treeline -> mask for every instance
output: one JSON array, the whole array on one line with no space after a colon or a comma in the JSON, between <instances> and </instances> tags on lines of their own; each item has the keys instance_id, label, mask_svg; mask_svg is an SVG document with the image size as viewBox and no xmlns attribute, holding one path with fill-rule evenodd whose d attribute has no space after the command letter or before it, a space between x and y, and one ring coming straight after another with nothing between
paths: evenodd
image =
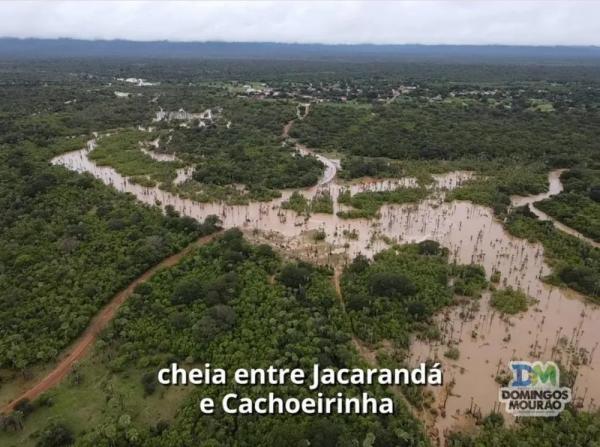
<instances>
[{"instance_id":1,"label":"treeline","mask_svg":"<svg viewBox=\"0 0 600 447\"><path fill-rule=\"evenodd\" d=\"M294 191L289 198L281 203L281 208L294 210L299 215L304 215L308 216L312 213L316 213L333 214L334 210L333 200L329 192L325 190L323 191L319 191L309 200L301 193L297 191Z\"/></svg>"},{"instance_id":2,"label":"treeline","mask_svg":"<svg viewBox=\"0 0 600 447\"><path fill-rule=\"evenodd\" d=\"M600 68L595 63L586 64L579 60L564 60L535 64L528 57L518 60L500 57L490 63L473 60L440 59L436 61L411 59L391 61L373 60L277 60L261 59L260 63L251 59L167 59L156 59L148 58L130 59L105 57L107 58L70 58L35 60L3 59L1 65L0 82L10 82L18 79L28 83L76 81L87 82L91 81L110 82L116 77L140 77L152 80L158 80L166 84L183 84L213 80L237 80L242 82L253 79L271 82L288 83L304 82L314 84L324 81L357 80L364 84L391 80L397 82L409 80L436 82L447 84L449 80L454 82L477 83L501 82L515 84L518 89L522 84L551 80L558 83L571 82L576 84L582 82L596 83L600 81Z\"/></svg>"}]
</instances>

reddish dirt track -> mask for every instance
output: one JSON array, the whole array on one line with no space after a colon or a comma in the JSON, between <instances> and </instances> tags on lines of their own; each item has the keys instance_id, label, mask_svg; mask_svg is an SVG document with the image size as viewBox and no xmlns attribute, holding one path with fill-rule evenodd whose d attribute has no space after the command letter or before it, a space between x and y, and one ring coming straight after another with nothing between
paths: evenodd
<instances>
[{"instance_id":1,"label":"reddish dirt track","mask_svg":"<svg viewBox=\"0 0 600 447\"><path fill-rule=\"evenodd\" d=\"M197 247L206 244L215 239L219 232L201 238L192 243L179 252L166 258L158 264L148 270L137 278L124 289L115 295L111 300L92 320L91 324L73 344L69 353L49 373L33 386L2 408L0 413L9 413L20 400L27 399L32 400L38 397L43 393L60 383L71 370L75 364L85 356L101 332L114 317L120 306L130 297L137 286L147 281L161 269L175 265L187 254Z\"/></svg>"}]
</instances>

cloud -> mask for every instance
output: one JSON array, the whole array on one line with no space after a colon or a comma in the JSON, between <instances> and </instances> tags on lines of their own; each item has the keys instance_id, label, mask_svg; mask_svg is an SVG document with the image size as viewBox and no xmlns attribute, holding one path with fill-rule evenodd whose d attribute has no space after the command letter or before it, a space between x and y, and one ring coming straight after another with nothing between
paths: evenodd
<instances>
[{"instance_id":1,"label":"cloud","mask_svg":"<svg viewBox=\"0 0 600 447\"><path fill-rule=\"evenodd\" d=\"M483 44L582 45L600 45L600 34L597 23L600 12L600 3L588 1L384 1L323 2L301 1L177 2L173 1L105 2L59 1L34 2L0 2L0 36L17 37L151 40L194 41L264 41L318 43L368 43Z\"/></svg>"}]
</instances>

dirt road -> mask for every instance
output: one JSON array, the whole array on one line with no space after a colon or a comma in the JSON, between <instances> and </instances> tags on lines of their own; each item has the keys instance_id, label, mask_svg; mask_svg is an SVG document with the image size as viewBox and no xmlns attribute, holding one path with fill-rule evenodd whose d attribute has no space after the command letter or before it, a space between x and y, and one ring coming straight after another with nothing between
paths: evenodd
<instances>
[{"instance_id":1,"label":"dirt road","mask_svg":"<svg viewBox=\"0 0 600 447\"><path fill-rule=\"evenodd\" d=\"M132 294L138 285L147 281L161 269L173 266L179 262L183 257L197 247L208 243L216 238L221 232L217 232L208 236L203 237L190 244L181 251L165 259L138 277L123 290L116 294L111 300L93 319L89 326L70 348L70 352L58 363L54 369L33 386L2 408L0 413L10 413L19 401L26 399L33 400L62 381L72 369L74 365L85 356L101 332L115 316L118 309Z\"/></svg>"}]
</instances>

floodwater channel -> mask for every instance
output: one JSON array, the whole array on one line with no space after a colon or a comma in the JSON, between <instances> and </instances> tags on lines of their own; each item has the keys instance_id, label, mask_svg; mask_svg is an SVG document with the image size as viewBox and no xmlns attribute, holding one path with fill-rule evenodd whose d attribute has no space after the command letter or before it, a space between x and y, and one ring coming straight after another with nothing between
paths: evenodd
<instances>
[{"instance_id":1,"label":"floodwater channel","mask_svg":"<svg viewBox=\"0 0 600 447\"><path fill-rule=\"evenodd\" d=\"M307 235L316 230L323 230L327 244L326 262L342 259L344 263L360 253L370 256L387 247L390 242L407 243L433 239L449 249L451 260L465 264L474 263L483 265L489 278L494 271L500 274L500 287L519 288L538 301L526 312L508 319L490 308L488 293L478 301L478 309L467 305L451 307L437 317L443 335L442 341L433 343L414 340L411 350L411 361L415 363L438 356L444 366L445 383L454 385L435 389L436 406L440 411L433 424L441 439L447 429L467 425L472 418L469 413L485 415L498 407L498 385L495 376L507 368L510 360L559 360L567 367L577 366L577 379L573 392L580 406L594 409L600 400L600 356L596 352L600 338L595 330L600 324L599 308L573 291L548 285L541 279L551 271L545 260L542 245L510 236L489 208L462 201L444 202L444 191L457 187L473 176L468 172L454 172L435 176L430 196L418 204L384 205L376 219L340 219L335 213L345 207L337 203L337 196L347 187L353 192L390 190L402 186L416 186L416 179L409 178L346 184L335 179L340 162L317 155L327 168L317 186L299 191L308 198L326 191L334 199L334 214L314 214L299 217L293 210L282 210L280 206L294 191L282 190L282 197L269 202L254 202L247 205L229 205L222 203L201 203L184 198L156 187L146 187L133 183L110 167L97 165L87 157L96 145L93 139L85 149L65 153L53 159L52 163L79 172L87 172L121 192L131 193L141 202L162 207L170 205L183 215L201 220L212 214L219 216L225 228L238 227L246 232L273 235L272 243L286 250L294 249L308 260L318 261L314 243L307 243ZM537 196L512 198L514 206L531 204L562 191L559 170L549 174L550 191ZM461 353L456 361L442 356L449 344L456 345ZM308 148L299 147L299 152L312 153Z\"/></svg>"}]
</instances>

